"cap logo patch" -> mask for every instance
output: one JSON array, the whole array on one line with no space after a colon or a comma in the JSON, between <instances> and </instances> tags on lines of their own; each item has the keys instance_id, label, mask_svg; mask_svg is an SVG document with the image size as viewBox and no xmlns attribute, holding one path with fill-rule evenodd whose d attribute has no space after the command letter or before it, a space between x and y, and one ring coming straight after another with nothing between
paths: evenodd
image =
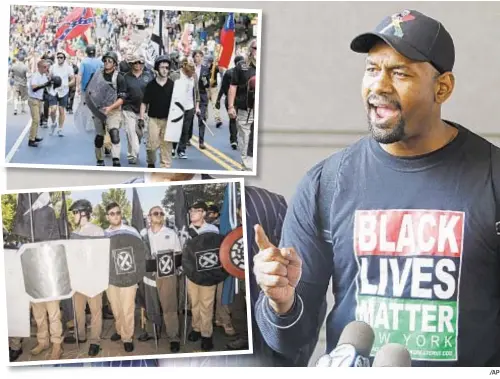
<instances>
[{"instance_id":1,"label":"cap logo patch","mask_svg":"<svg viewBox=\"0 0 500 379\"><path fill-rule=\"evenodd\" d=\"M392 20L390 24L388 25L383 29L382 29L381 33L385 33L391 28L393 28L393 32L395 36L402 38L404 35L401 25L404 22L410 21L415 19L415 17L411 14L409 10L404 10L403 12L392 15L391 18Z\"/></svg>"}]
</instances>

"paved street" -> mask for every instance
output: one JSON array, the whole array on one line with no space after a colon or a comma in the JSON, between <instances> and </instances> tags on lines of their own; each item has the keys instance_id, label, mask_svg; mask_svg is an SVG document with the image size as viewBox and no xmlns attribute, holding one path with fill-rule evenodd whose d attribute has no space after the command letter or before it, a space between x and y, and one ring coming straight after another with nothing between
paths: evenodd
<instances>
[{"instance_id":1,"label":"paved street","mask_svg":"<svg viewBox=\"0 0 500 379\"><path fill-rule=\"evenodd\" d=\"M25 114L19 112L17 116L13 115L13 103L9 96L7 111L6 140L6 163L27 164L64 165L95 166L94 143L94 133L85 132L75 126L74 115L67 115L64 127L64 137L50 136L50 128L40 128L38 135L44 139L37 148L28 147L28 136L31 119L28 108ZM198 145L198 122L195 116L194 127L193 146L187 148L188 159L173 159L172 168L179 169L241 171L240 154L236 151L232 150L229 141L229 121L225 109L220 109L224 124L217 130L211 109L211 104L209 104L209 117L207 124L213 132L214 136L206 129L205 138L206 150L199 150ZM121 146L121 161L122 167L147 167L145 145L145 141L141 144L138 165L129 165L127 159L127 138L123 127L120 132ZM112 166L111 157L105 159L106 166ZM156 166L159 167L159 152Z\"/></svg>"}]
</instances>

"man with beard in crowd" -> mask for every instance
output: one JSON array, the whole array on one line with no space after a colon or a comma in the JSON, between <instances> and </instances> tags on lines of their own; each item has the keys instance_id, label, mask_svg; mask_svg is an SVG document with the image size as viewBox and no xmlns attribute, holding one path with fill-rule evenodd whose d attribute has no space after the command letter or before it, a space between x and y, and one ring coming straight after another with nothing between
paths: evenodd
<instances>
[{"instance_id":1,"label":"man with beard in crowd","mask_svg":"<svg viewBox=\"0 0 500 379\"><path fill-rule=\"evenodd\" d=\"M140 110L139 121L138 119L139 128L144 129L145 124L144 117L147 107L149 119L148 127L147 156L148 168L154 168L157 156L157 150L160 149L160 167L165 168L171 167L172 156L171 158L172 142L165 141L165 135L174 86L174 82L169 78L170 64L170 58L166 55L161 55L155 61L154 68L157 73L156 79L149 82L145 89Z\"/></svg>"},{"instance_id":2,"label":"man with beard in crowd","mask_svg":"<svg viewBox=\"0 0 500 379\"><path fill-rule=\"evenodd\" d=\"M231 83L231 79L234 71L234 67L225 71L223 76L222 81L217 98L215 104L215 109L220 109L220 101L223 95L225 98L225 105L226 111L229 111L228 98L228 94ZM230 117L229 120L230 142L232 149L236 150L238 145L237 142L238 132L236 123L236 119ZM234 59L234 63L235 67L245 58L241 56L236 56Z\"/></svg>"},{"instance_id":3,"label":"man with beard in crowd","mask_svg":"<svg viewBox=\"0 0 500 379\"><path fill-rule=\"evenodd\" d=\"M248 149L252 127L254 121L255 89L249 88L249 82L255 81L256 71L256 66L257 44L256 40L252 40L249 44L249 48L246 60L239 63L234 69L232 76L228 97L228 114L230 118L236 119L237 129L238 129L239 147L242 159L242 164L247 170L253 167L253 159L248 157Z\"/></svg>"},{"instance_id":4,"label":"man with beard in crowd","mask_svg":"<svg viewBox=\"0 0 500 379\"><path fill-rule=\"evenodd\" d=\"M109 133L112 145L111 148L113 166L120 167L120 127L122 118L121 111L121 107L127 95L127 87L124 79L117 70L118 59L115 52L108 52L101 57L104 64L104 69L97 72L92 80L99 81L100 85L96 85L98 92L101 87L103 90L109 90L110 85L115 91L117 95L112 97L114 101L103 108L102 111L106 117L105 124L100 118L93 116L96 133L95 142L94 140L96 158L98 166L104 166L103 151L106 129Z\"/></svg>"},{"instance_id":5,"label":"man with beard in crowd","mask_svg":"<svg viewBox=\"0 0 500 379\"><path fill-rule=\"evenodd\" d=\"M123 120L127 135L128 141L128 160L129 164L133 165L137 164L139 152L140 143L145 127L145 121L140 119L140 111L145 89L148 83L154 79L154 74L148 70L144 70L145 61L143 57L137 55L133 55L127 59L132 69L124 75L126 90L126 96L123 105Z\"/></svg>"}]
</instances>

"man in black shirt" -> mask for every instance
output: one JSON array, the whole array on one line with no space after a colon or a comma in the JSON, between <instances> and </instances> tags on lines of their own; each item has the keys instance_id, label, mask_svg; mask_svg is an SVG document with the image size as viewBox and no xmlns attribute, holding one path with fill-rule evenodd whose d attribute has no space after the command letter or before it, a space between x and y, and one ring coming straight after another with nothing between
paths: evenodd
<instances>
[{"instance_id":1,"label":"man in black shirt","mask_svg":"<svg viewBox=\"0 0 500 379\"><path fill-rule=\"evenodd\" d=\"M121 107L124 101L126 94L126 85L124 79L117 71L118 59L116 53L112 52L108 52L103 55L102 59L104 63L104 69L96 72L90 82L100 80L103 82L102 86L95 86L107 91L106 85L111 85L116 91L116 95L113 102L105 106L102 111L106 116L106 120L104 124L99 117L93 117L96 130L95 145L95 152L98 166L104 166L103 153L103 149L105 134L107 129L109 133L112 145L111 151L113 162L113 166L120 167L120 136L119 132L121 121ZM93 83L89 83L89 87ZM96 94L97 98L100 95Z\"/></svg>"},{"instance_id":2,"label":"man in black shirt","mask_svg":"<svg viewBox=\"0 0 500 379\"><path fill-rule=\"evenodd\" d=\"M220 101L223 96L225 96L225 102L226 112L229 108L228 103L228 92L230 87L232 75L235 68L230 69L226 70L223 76L221 86L215 104L216 109L220 109ZM230 118L229 121L230 139L230 143L233 150L237 150L237 133L236 118ZM236 56L234 59L234 65L237 66L239 62L245 59L241 56Z\"/></svg>"},{"instance_id":3,"label":"man in black shirt","mask_svg":"<svg viewBox=\"0 0 500 379\"><path fill-rule=\"evenodd\" d=\"M124 75L127 91L127 95L123 107L123 119L126 130L128 141L128 160L129 164L136 164L138 157L140 145L140 141L145 125L144 120L140 122L140 110L145 90L148 83L154 79L154 73L144 69L145 60L142 56L133 55L128 60L131 70Z\"/></svg>"},{"instance_id":4,"label":"man in black shirt","mask_svg":"<svg viewBox=\"0 0 500 379\"><path fill-rule=\"evenodd\" d=\"M255 39L249 43L247 59L239 63L234 69L228 96L228 113L230 118L236 119L238 132L239 148L242 159L242 165L247 169L251 169L252 165L252 158L248 158L248 147L254 119L255 85L257 44Z\"/></svg>"},{"instance_id":5,"label":"man in black shirt","mask_svg":"<svg viewBox=\"0 0 500 379\"><path fill-rule=\"evenodd\" d=\"M170 63L170 59L166 54L158 57L155 61L154 69L158 74L155 80L150 81L146 87L140 110L139 122L142 129L144 126L144 115L148 106L149 125L149 131L147 145L147 154L148 168L155 168L156 154L159 147L160 149L160 167L165 168L171 167L171 158L172 143L164 140L174 85L173 80L169 78Z\"/></svg>"}]
</instances>

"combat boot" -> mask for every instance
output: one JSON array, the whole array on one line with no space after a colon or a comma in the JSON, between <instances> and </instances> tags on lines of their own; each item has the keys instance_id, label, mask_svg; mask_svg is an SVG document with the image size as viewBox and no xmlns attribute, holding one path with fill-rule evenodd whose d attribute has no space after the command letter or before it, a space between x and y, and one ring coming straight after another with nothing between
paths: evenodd
<instances>
[{"instance_id":1,"label":"combat boot","mask_svg":"<svg viewBox=\"0 0 500 379\"><path fill-rule=\"evenodd\" d=\"M50 345L46 344L47 345L38 343L31 351L31 354L35 356L40 354L44 351L48 349L49 349Z\"/></svg>"},{"instance_id":2,"label":"combat boot","mask_svg":"<svg viewBox=\"0 0 500 379\"><path fill-rule=\"evenodd\" d=\"M49 359L52 360L57 360L61 359L63 353L62 344L53 344L51 354Z\"/></svg>"}]
</instances>

